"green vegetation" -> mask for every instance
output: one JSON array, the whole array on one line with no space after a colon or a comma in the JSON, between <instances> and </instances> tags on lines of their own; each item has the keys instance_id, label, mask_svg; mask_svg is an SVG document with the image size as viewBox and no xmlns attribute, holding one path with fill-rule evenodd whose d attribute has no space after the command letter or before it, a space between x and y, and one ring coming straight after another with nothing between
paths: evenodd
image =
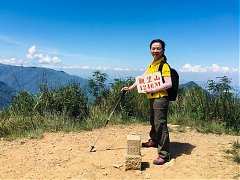
<instances>
[{"instance_id":1,"label":"green vegetation","mask_svg":"<svg viewBox=\"0 0 240 180\"><path fill-rule=\"evenodd\" d=\"M42 84L39 93L34 95L27 92L23 91L16 95L13 101L9 107L0 112L0 137L14 138L19 137L29 137L33 138L40 137L45 132L65 131L66 132L73 131L90 130L94 128L98 128L103 126L117 101L120 96L120 90L123 86L132 84L135 79L129 78L125 80L119 79L115 79L111 85L106 85L107 75L98 71L93 73L93 75L89 80L89 92L93 98L90 102L82 90L79 84L74 83L52 90L48 88L47 84ZM171 103L169 111L169 122L181 125L179 131L184 132L185 130L184 126L194 127L199 131L205 133L223 133L240 134L240 99L233 91L230 85L230 80L225 76L216 81L212 80L208 82L208 89L205 90L198 86L183 88L179 90L178 100ZM138 94L136 90L135 92L127 93L114 113L110 123L114 124L125 123L148 123L149 103L144 94Z\"/></svg>"},{"instance_id":2,"label":"green vegetation","mask_svg":"<svg viewBox=\"0 0 240 180\"><path fill-rule=\"evenodd\" d=\"M207 133L209 132L216 133L240 133L240 110L239 112L240 105L240 101L239 96L233 93L233 90L230 86L230 81L225 75L217 82L212 80L208 82L208 91L198 87L189 88L180 92L179 96L177 101L173 103L170 109L171 119L172 123L182 124L196 127L199 131Z\"/></svg>"}]
</instances>

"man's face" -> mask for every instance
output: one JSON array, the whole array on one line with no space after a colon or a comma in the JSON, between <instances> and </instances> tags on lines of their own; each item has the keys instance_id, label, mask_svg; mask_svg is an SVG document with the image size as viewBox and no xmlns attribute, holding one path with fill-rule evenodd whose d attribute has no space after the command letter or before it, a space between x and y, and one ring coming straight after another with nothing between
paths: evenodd
<instances>
[{"instance_id":1,"label":"man's face","mask_svg":"<svg viewBox=\"0 0 240 180\"><path fill-rule=\"evenodd\" d=\"M155 60L160 59L162 57L163 53L162 45L160 43L156 42L157 43L153 43L151 47L151 53Z\"/></svg>"}]
</instances>

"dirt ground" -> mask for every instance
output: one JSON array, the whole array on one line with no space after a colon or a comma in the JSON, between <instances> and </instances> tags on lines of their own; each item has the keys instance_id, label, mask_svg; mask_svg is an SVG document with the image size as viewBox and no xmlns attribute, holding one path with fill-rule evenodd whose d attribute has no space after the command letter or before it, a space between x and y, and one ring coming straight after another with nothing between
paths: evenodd
<instances>
[{"instance_id":1,"label":"dirt ground","mask_svg":"<svg viewBox=\"0 0 240 180\"><path fill-rule=\"evenodd\" d=\"M20 139L9 142L10 141L0 140L0 179L136 179L230 179L240 179L240 169L239 165L230 160L224 150L230 149L232 142L240 138L236 136L224 135L202 134L190 129L180 133L176 126L170 125L170 132L172 160L164 165L160 166L153 165L152 161L157 155L157 148L142 148L142 170L125 171L124 167L124 163L126 151L126 136L131 133L140 134L143 142L148 139L149 126L135 124L128 126L124 125L110 126L104 129L100 129L78 133L47 133L40 139ZM96 152L89 152L89 147L93 141L100 133L101 135L96 145Z\"/></svg>"}]
</instances>

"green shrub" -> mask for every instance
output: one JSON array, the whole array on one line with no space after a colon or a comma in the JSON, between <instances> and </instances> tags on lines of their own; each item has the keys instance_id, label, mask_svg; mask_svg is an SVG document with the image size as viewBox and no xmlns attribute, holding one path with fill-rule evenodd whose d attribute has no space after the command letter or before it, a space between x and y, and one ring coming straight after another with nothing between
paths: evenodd
<instances>
[{"instance_id":1,"label":"green shrub","mask_svg":"<svg viewBox=\"0 0 240 180\"><path fill-rule=\"evenodd\" d=\"M121 114L124 119L126 119L134 117L141 119L148 119L149 103L147 99L144 94L138 94L136 90L131 92L127 93L123 97L121 101L121 103L116 110L116 112ZM121 94L121 89L122 87L131 85L134 81L132 78L128 78L130 79L123 80L119 79L115 79L115 81L112 85L108 95L108 97L109 98L105 99L105 106L107 106L109 110L111 110L118 100L120 98Z\"/></svg>"},{"instance_id":2,"label":"green shrub","mask_svg":"<svg viewBox=\"0 0 240 180\"><path fill-rule=\"evenodd\" d=\"M96 71L91 82L90 80L90 87L91 91L95 97L95 101L90 105L87 98L82 91L79 84L72 84L53 90L49 90L47 86L42 86L40 93L34 96L25 91L21 92L16 96L8 109L4 109L0 114L0 137L28 135L32 136L40 134L45 131L78 131L84 129L89 129L98 128L104 126L109 116L121 95L121 87L131 85L134 81L133 77L125 80L115 79L111 86L106 86L107 75ZM205 133L231 133L240 134L240 98L233 93L227 77L224 77L217 82L212 80L208 82L208 90L197 87L181 89L177 101L170 103L169 116L169 122L182 125L181 127L187 126L194 127L199 131ZM125 94L110 120L111 124L121 123L148 122L149 118L149 101L144 94L138 94L136 90ZM236 155L236 160L240 157Z\"/></svg>"},{"instance_id":3,"label":"green shrub","mask_svg":"<svg viewBox=\"0 0 240 180\"><path fill-rule=\"evenodd\" d=\"M240 104L240 100L239 96L235 95L231 88L229 84L227 84L231 82L226 77L222 77L218 82L213 81L209 81L208 87L208 91L198 87L189 88L185 90L181 90L177 101L172 103L169 110L170 119L181 124L187 123L187 125L192 124L195 126L199 126L197 128L203 132L213 132L217 133L224 132L233 132L240 133L240 110L239 112Z\"/></svg>"},{"instance_id":4,"label":"green shrub","mask_svg":"<svg viewBox=\"0 0 240 180\"><path fill-rule=\"evenodd\" d=\"M86 98L78 84L69 84L69 85L57 89L52 91L47 91L49 90L40 93L37 98L37 102L35 106L35 110L42 115L47 114L53 114L66 116L76 118L76 120L83 120L88 114L87 98Z\"/></svg>"},{"instance_id":5,"label":"green shrub","mask_svg":"<svg viewBox=\"0 0 240 180\"><path fill-rule=\"evenodd\" d=\"M35 113L34 112L33 107L34 109L35 101L34 96L25 91L22 91L14 98L12 103L11 104L9 108L11 115L18 116L30 116Z\"/></svg>"}]
</instances>

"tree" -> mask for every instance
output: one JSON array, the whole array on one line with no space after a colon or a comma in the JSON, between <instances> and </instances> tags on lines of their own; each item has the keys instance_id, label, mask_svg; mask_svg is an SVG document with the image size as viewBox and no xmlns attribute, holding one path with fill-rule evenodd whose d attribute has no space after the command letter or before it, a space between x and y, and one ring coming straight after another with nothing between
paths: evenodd
<instances>
[{"instance_id":1,"label":"tree","mask_svg":"<svg viewBox=\"0 0 240 180\"><path fill-rule=\"evenodd\" d=\"M101 102L102 98L105 98L107 95L108 90L105 83L107 79L107 75L106 73L102 73L99 71L94 71L92 77L88 80L89 88L89 92L94 96L95 100L95 104L97 104Z\"/></svg>"},{"instance_id":2,"label":"tree","mask_svg":"<svg viewBox=\"0 0 240 180\"><path fill-rule=\"evenodd\" d=\"M226 76L222 76L224 77L216 77L220 80L216 82L216 81L212 80L208 81L208 89L211 94L210 99L209 97L210 105L210 106L212 110L212 118L219 120L220 120L225 123L227 128L239 129L239 115L240 117L239 108L239 97L234 97L234 95L232 91L233 90L231 86L230 87L231 80Z\"/></svg>"},{"instance_id":3,"label":"tree","mask_svg":"<svg viewBox=\"0 0 240 180\"><path fill-rule=\"evenodd\" d=\"M213 95L218 96L222 96L229 95L231 93L232 87L230 86L231 82L231 80L226 76L222 76L224 77L217 77L219 80L219 82L217 82L213 80L209 80L208 83L208 89Z\"/></svg>"}]
</instances>

